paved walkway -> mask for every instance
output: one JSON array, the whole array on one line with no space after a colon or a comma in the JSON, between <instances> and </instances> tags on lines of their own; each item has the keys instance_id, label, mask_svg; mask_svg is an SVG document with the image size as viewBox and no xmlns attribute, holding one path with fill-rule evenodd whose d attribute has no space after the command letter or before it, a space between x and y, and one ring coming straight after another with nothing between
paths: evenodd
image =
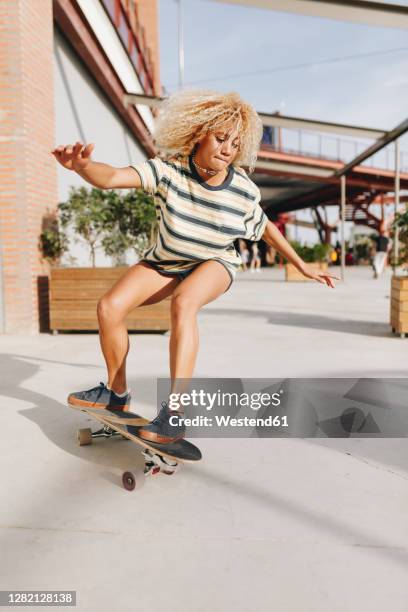
<instances>
[{"instance_id":1,"label":"paved walkway","mask_svg":"<svg viewBox=\"0 0 408 612\"><path fill-rule=\"evenodd\" d=\"M186 466L174 477L159 476L148 481L141 490L130 493L120 487L120 473L138 461L134 446L122 440L96 441L93 446L77 448L74 435L78 426L88 426L87 416L65 408L65 397L70 390L90 387L106 378L96 333L1 337L0 402L3 416L2 439L0 530L2 561L0 589L76 589L79 610L88 612L118 610L250 612L289 611L316 612L407 611L408 534L406 512L408 497L407 439L279 439L199 440L205 460L195 466ZM200 350L195 376L216 377L407 377L408 341L391 335L388 323L390 275L374 281L368 268L347 270L347 280L332 290L316 283L284 284L282 270L263 270L261 274L240 273L232 289L200 312ZM160 334L132 334L129 375L135 409L151 417L154 413L156 376L168 376L168 337Z\"/></svg>"}]
</instances>

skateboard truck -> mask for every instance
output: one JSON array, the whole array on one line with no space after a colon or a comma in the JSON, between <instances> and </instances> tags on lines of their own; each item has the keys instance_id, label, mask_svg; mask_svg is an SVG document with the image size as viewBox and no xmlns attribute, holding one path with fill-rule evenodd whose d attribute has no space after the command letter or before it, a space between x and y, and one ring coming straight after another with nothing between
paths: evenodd
<instances>
[{"instance_id":1,"label":"skateboard truck","mask_svg":"<svg viewBox=\"0 0 408 612\"><path fill-rule=\"evenodd\" d=\"M161 472L168 475L173 474L178 469L179 463L171 460L146 448L141 452L145 460L144 470L142 472L138 471L133 472L129 471L124 472L122 476L122 482L125 489L130 491L142 485L146 476L151 475L155 475Z\"/></svg>"},{"instance_id":2,"label":"skateboard truck","mask_svg":"<svg viewBox=\"0 0 408 612\"><path fill-rule=\"evenodd\" d=\"M77 441L80 446L92 444L92 439L101 437L105 438L120 437L126 439L123 435L106 425L102 428L94 432L89 428L82 428L77 431Z\"/></svg>"},{"instance_id":3,"label":"skateboard truck","mask_svg":"<svg viewBox=\"0 0 408 612\"><path fill-rule=\"evenodd\" d=\"M173 461L168 458L163 456L158 453L154 453L149 449L145 449L141 452L145 460L145 466L148 467L148 472L151 471L155 474L161 471L167 474L173 474L177 469L179 465L177 461ZM145 474L147 473L145 467Z\"/></svg>"}]
</instances>

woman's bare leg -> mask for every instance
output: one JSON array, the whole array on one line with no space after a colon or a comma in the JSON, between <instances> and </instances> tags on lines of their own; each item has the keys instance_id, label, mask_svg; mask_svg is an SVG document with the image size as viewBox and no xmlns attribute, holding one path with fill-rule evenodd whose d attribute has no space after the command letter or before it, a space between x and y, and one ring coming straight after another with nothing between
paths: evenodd
<instances>
[{"instance_id":1,"label":"woman's bare leg","mask_svg":"<svg viewBox=\"0 0 408 612\"><path fill-rule=\"evenodd\" d=\"M171 307L171 316L172 324L169 348L171 381L172 385L171 392L181 393L187 388L187 380L192 377L195 365L199 344L199 337L197 321L197 312L204 305L212 301L225 292L231 281L229 274L223 265L216 261L210 260L200 265L186 278L180 284L173 292Z\"/></svg>"},{"instance_id":2,"label":"woman's bare leg","mask_svg":"<svg viewBox=\"0 0 408 612\"><path fill-rule=\"evenodd\" d=\"M99 301L97 310L99 325L99 337L108 372L108 386L119 394L127 390L126 373L126 359L129 349L129 341L127 329L125 322L126 317L132 310L138 306L153 304L159 302L169 296L181 282L179 278L170 276L166 277L144 263L139 263L132 266Z\"/></svg>"},{"instance_id":3,"label":"woman's bare leg","mask_svg":"<svg viewBox=\"0 0 408 612\"><path fill-rule=\"evenodd\" d=\"M171 314L172 326L169 346L170 356L171 384L171 393L182 393L189 390L190 382L193 372L198 350L198 332L196 316L200 307L212 301L226 290L230 283L230 275L222 264L214 260L210 260L202 263L186 278L180 282L179 286L174 290L171 302ZM185 436L185 427L183 423L175 424L170 421L169 406L163 403L163 412L160 412L160 418L142 427L139 431L139 436L146 440L162 443L177 440ZM180 405L176 411L183 413L183 409Z\"/></svg>"}]
</instances>

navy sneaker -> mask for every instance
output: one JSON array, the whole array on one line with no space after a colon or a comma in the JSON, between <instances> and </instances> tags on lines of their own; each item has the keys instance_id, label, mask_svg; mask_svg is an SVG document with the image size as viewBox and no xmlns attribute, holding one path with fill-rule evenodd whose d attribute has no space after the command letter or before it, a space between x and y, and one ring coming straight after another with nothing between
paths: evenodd
<instances>
[{"instance_id":1,"label":"navy sneaker","mask_svg":"<svg viewBox=\"0 0 408 612\"><path fill-rule=\"evenodd\" d=\"M74 392L69 395L67 400L70 405L78 407L85 407L114 410L125 411L131 410L130 409L131 394L129 393L122 397L117 396L115 392L107 388L108 387L102 381L99 386L84 391Z\"/></svg>"},{"instance_id":2,"label":"navy sneaker","mask_svg":"<svg viewBox=\"0 0 408 612\"><path fill-rule=\"evenodd\" d=\"M147 425L140 428L137 435L144 440L161 444L171 443L183 438L184 438L186 428L183 419L183 413L169 409L167 402L163 401L161 404L162 408L156 417ZM177 417L172 419L173 424L170 423L170 417Z\"/></svg>"}]
</instances>

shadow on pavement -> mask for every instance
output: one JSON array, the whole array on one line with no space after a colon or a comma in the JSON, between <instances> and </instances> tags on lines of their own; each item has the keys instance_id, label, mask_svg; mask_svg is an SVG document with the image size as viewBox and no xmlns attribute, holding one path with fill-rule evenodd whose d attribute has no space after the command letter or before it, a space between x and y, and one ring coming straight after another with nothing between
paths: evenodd
<instances>
[{"instance_id":1,"label":"shadow on pavement","mask_svg":"<svg viewBox=\"0 0 408 612\"><path fill-rule=\"evenodd\" d=\"M76 431L80 428L90 427L94 430L100 429L100 423L80 411L69 408L67 404L57 400L46 394L24 388L24 382L36 376L41 367L30 362L35 361L82 367L98 367L93 365L67 363L48 359L9 354L0 354L0 371L7 374L0 385L1 401L4 406L3 411L10 407L17 401L24 401L34 406L18 410L19 415L35 423L50 441L66 452L99 465L113 468L128 469L136 469L143 466L144 462L138 446L130 441L119 438L108 440L102 439L94 440L91 446L79 447L76 440ZM156 381L152 379L138 379L130 384L134 388L140 388L148 399L154 397ZM104 477L112 483L112 475L105 473Z\"/></svg>"},{"instance_id":2,"label":"shadow on pavement","mask_svg":"<svg viewBox=\"0 0 408 612\"><path fill-rule=\"evenodd\" d=\"M232 319L235 315L240 318L259 318L266 319L265 324L279 325L338 332L395 339L388 323L365 321L352 321L317 315L313 315L305 313L295 313L266 310L245 309L233 308L207 308L200 311L207 316L217 315L216 316L228 315Z\"/></svg>"}]
</instances>

